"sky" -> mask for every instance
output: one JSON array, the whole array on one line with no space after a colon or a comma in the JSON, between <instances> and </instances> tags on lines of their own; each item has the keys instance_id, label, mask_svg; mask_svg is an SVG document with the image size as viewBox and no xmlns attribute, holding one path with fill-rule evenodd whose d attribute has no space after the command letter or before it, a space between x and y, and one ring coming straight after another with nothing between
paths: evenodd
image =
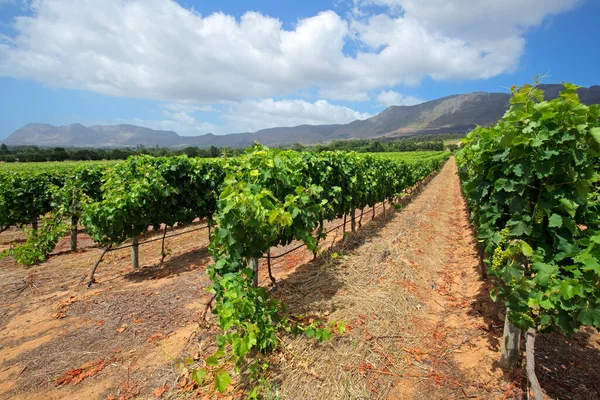
<instances>
[{"instance_id":1,"label":"sky","mask_svg":"<svg viewBox=\"0 0 600 400\"><path fill-rule=\"evenodd\" d=\"M477 91L507 92L512 85L532 83L535 74L546 75L545 83L571 82L584 87L600 83L597 42L600 37L600 0L308 0L298 1L264 0L247 1L153 0L0 0L0 139L31 122L61 125L133 124L156 129L173 130L182 135L221 134L252 131L277 126L340 123L371 117L391 105L411 105L453 94Z\"/></svg>"}]
</instances>

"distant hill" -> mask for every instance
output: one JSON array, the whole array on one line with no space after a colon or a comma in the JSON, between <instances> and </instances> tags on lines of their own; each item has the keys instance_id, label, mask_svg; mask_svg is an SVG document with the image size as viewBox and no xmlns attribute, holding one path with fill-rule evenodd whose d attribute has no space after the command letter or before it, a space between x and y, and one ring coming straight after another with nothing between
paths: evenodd
<instances>
[{"instance_id":1,"label":"distant hill","mask_svg":"<svg viewBox=\"0 0 600 400\"><path fill-rule=\"evenodd\" d=\"M255 141L271 146L297 143L310 144L324 143L340 139L390 137L397 137L425 133L444 133L465 132L477 125L485 125L494 123L500 119L508 107L510 94L477 92L450 96L412 106L391 106L375 116L365 120L357 120L347 124L323 125L304 125L292 127L279 127L261 130L251 133L241 133L222 135L180 136L176 132L155 130L132 125L94 126L86 127L80 124L74 124L67 126L55 126L47 124L29 124L11 134L4 142L8 145L36 145L42 147L118 147L142 145L146 146L175 147L195 146L202 147L218 146L242 147L250 145ZM580 98L584 104L600 103L600 86L579 89ZM547 99L555 98L563 86L559 84L539 85L546 94Z\"/></svg>"}]
</instances>

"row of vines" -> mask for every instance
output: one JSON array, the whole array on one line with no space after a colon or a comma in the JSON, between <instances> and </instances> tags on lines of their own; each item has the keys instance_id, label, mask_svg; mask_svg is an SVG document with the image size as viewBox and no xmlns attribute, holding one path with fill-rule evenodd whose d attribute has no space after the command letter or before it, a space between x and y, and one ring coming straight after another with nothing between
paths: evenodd
<instances>
[{"instance_id":1,"label":"row of vines","mask_svg":"<svg viewBox=\"0 0 600 400\"><path fill-rule=\"evenodd\" d=\"M256 260L275 246L290 244L293 240L303 241L310 250L317 251L319 242L324 236L324 221L350 216L354 220L354 211L386 201L393 201L406 189L411 187L442 166L450 153L439 153L433 157L411 162L342 152L306 153L274 151L257 145L250 153L226 167L228 171L220 195L215 216L216 229L210 248L215 263L208 270L215 298L214 311L223 334L218 337L219 350L211 358L206 368L198 370L200 382L208 373L212 374L216 389L223 389L230 379L225 367L233 364L238 371L248 353L255 351L248 370L255 371L265 367L259 355L278 346L278 334L283 332L300 333L323 340L328 338L336 327L343 330L343 326L334 322L326 324L316 320L308 324L287 313L283 303L269 294L266 288L258 286L256 280Z\"/></svg>"},{"instance_id":2,"label":"row of vines","mask_svg":"<svg viewBox=\"0 0 600 400\"><path fill-rule=\"evenodd\" d=\"M520 333L519 329L526 330L528 375L537 399L542 396L534 371L533 347L536 333L558 328L570 335L584 325L600 328L600 192L599 188L600 144L600 105L587 106L579 102L576 85L567 84L557 99L545 102L543 92L534 86L514 87L510 108L498 124L487 128L479 127L468 135L457 157L460 177L479 241L487 257L486 263L495 284L492 296L505 301L507 308L504 347L512 345L513 351L503 349L503 364L510 367L517 361Z\"/></svg>"},{"instance_id":3,"label":"row of vines","mask_svg":"<svg viewBox=\"0 0 600 400\"><path fill-rule=\"evenodd\" d=\"M336 326L315 321L307 325L286 312L284 305L256 283L257 259L268 253L272 247L300 241L316 253L325 234L324 226L326 221L349 216L353 222L355 211L396 199L404 190L413 186L441 167L450 156L448 152L393 154L381 156L363 155L338 151L317 153L274 150L257 145L241 157L211 160L180 157L158 158L147 156L134 157L115 165L84 165L67 171L17 172L0 173L0 207L3 211L2 227L32 223L42 216L42 227L30 231L31 244L15 247L8 253L27 263L43 260L62 235L81 224L94 241L107 250L130 239L137 244L137 237L151 229L158 230L206 218L215 229L209 249L215 262L208 269L214 296L214 310L223 333L218 337L219 351L207 360L207 366L194 374L199 383L212 374L216 390L224 390L231 380L226 368L232 365L239 369L249 351L267 352L278 345L277 335L282 332L304 333L311 337L327 340ZM257 368L259 357L255 357L251 368Z\"/></svg>"}]
</instances>

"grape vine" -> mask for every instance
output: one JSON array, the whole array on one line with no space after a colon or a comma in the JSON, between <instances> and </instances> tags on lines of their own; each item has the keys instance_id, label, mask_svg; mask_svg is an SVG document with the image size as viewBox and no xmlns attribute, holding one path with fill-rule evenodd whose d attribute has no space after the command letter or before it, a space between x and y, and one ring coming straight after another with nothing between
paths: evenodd
<instances>
[{"instance_id":1,"label":"grape vine","mask_svg":"<svg viewBox=\"0 0 600 400\"><path fill-rule=\"evenodd\" d=\"M581 325L600 327L600 237L598 174L600 162L600 106L580 104L575 85L566 84L558 99L543 101L543 92L534 86L514 87L510 108L498 124L488 128L479 127L468 135L457 158L464 191L467 197L472 219L487 253L492 255L489 274L496 279L493 296L504 300L509 310L509 319L522 329L534 328L543 331L557 327L570 334L578 330Z\"/></svg>"}]
</instances>

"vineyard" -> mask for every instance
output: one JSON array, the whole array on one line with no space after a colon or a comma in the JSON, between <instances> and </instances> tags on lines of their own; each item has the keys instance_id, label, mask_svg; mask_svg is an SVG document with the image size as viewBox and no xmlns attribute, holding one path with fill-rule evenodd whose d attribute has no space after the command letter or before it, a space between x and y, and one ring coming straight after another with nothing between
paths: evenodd
<instances>
[{"instance_id":1,"label":"vineyard","mask_svg":"<svg viewBox=\"0 0 600 400\"><path fill-rule=\"evenodd\" d=\"M587 327L600 327L599 279L598 172L600 153L599 107L580 105L573 87L567 86L560 98L546 103L534 87L515 88L511 109L496 126L471 131L454 160L449 152L426 152L361 154L339 151L307 152L271 149L257 144L240 157L205 159L182 156L168 157L136 156L119 161L0 164L0 292L6 312L0 319L2 357L0 363L9 378L0 381L0 396L19 398L136 398L399 398L522 398L532 385L534 398L541 399L540 387L559 398L594 398L594 372L583 364L600 364L598 334ZM563 342L572 347L560 352L571 366L566 373L546 359ZM526 331L526 376L518 373L521 331ZM534 360L544 368L538 385ZM473 240L466 215L476 230ZM559 373L563 386L553 388ZM537 356L532 349L538 335Z\"/></svg>"},{"instance_id":2,"label":"vineyard","mask_svg":"<svg viewBox=\"0 0 600 400\"><path fill-rule=\"evenodd\" d=\"M306 324L284 317L283 304L270 297L265 289L258 287L258 258L270 254L270 248L301 241L317 257L320 241L326 238L325 222L342 218L345 232L347 219L353 232L361 221L366 207L372 209L374 217L376 203L395 203L404 192L441 167L450 155L446 151L388 155L381 157L341 152L303 153L272 150L256 145L250 152L239 158L206 160L181 157L159 158L147 156L132 157L123 163L57 164L42 165L37 169L20 168L0 173L0 206L3 210L2 229L30 224L25 242L3 251L3 257L12 256L17 262L28 265L43 262L68 230L71 234L71 251L76 251L78 226L82 225L93 241L105 248L89 275L88 288L94 283L94 274L104 255L127 240L131 240L133 270L138 269L138 237L150 231L163 230L160 265L166 257L164 241L169 228L188 225L197 220L204 220L212 238L210 250L215 261L208 272L211 279L215 312L224 335L219 338L220 347L214 358L223 358L225 349L234 349L231 353L240 367L247 353L256 348L262 352L275 349L277 332L303 332L321 339L329 338L332 330L317 323ZM227 371L220 368L197 371L197 383L201 385L205 375L210 372L218 390L225 391L231 378Z\"/></svg>"}]
</instances>

